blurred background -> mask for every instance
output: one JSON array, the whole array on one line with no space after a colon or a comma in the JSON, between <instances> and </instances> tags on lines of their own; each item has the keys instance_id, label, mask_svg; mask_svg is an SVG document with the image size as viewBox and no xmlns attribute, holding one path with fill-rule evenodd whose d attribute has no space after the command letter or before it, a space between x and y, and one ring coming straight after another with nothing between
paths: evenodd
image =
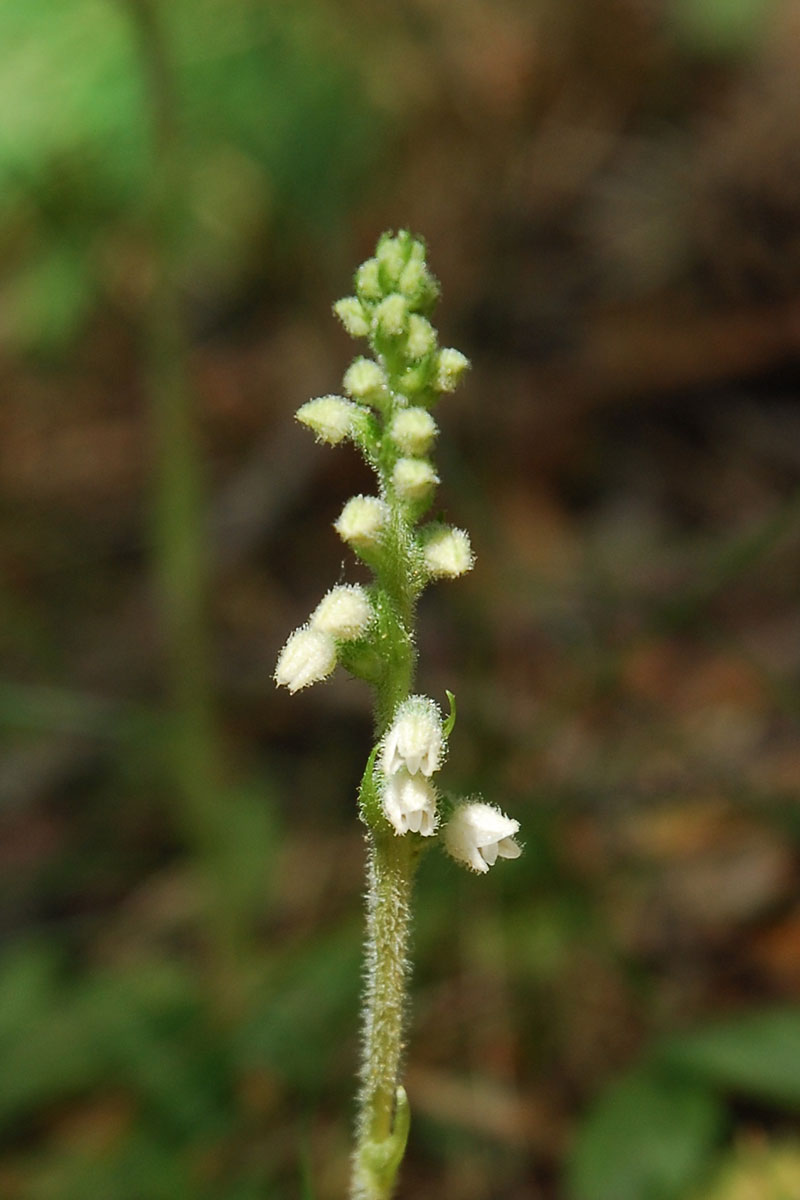
<instances>
[{"instance_id":1,"label":"blurred background","mask_svg":"<svg viewBox=\"0 0 800 1200\"><path fill-rule=\"evenodd\" d=\"M773 1200L800 1197L800 606L800 12L791 0L175 0L7 0L0 8L0 607L0 866L0 1195L6 1200L332 1200L345 1194L356 1060L364 847L353 803L371 733L368 689L347 676L291 698L270 680L279 646L336 579L361 577L330 527L345 499L371 484L354 452L317 447L292 414L309 397L337 390L355 348L329 313L385 227L422 233L443 288L439 335L474 361L467 384L441 405L441 513L471 531L478 564L467 580L428 592L420 609L420 689L459 697L447 786L484 795L521 820L526 855L476 881L437 853L427 857L418 882L413 1013L406 1070L414 1123L400 1194L422 1200Z\"/></svg>"}]
</instances>

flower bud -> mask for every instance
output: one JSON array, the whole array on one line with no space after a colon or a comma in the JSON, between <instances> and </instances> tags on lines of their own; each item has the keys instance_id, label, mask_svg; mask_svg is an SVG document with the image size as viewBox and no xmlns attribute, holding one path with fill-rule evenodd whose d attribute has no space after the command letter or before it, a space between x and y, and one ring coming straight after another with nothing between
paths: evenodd
<instances>
[{"instance_id":1,"label":"flower bud","mask_svg":"<svg viewBox=\"0 0 800 1200\"><path fill-rule=\"evenodd\" d=\"M359 356L351 365L346 372L343 380L343 385L346 392L355 399L363 403L382 408L388 399L388 393L386 385L386 378L381 368L375 361Z\"/></svg>"},{"instance_id":2,"label":"flower bud","mask_svg":"<svg viewBox=\"0 0 800 1200\"><path fill-rule=\"evenodd\" d=\"M376 251L376 257L379 268L380 276L385 285L385 290L393 290L406 263L409 235L401 232L397 237L385 236L380 239Z\"/></svg>"},{"instance_id":3,"label":"flower bud","mask_svg":"<svg viewBox=\"0 0 800 1200\"><path fill-rule=\"evenodd\" d=\"M285 686L292 693L324 679L331 674L336 665L336 647L333 638L328 634L306 625L294 631L289 637L278 658L274 678L277 686Z\"/></svg>"},{"instance_id":4,"label":"flower bud","mask_svg":"<svg viewBox=\"0 0 800 1200\"><path fill-rule=\"evenodd\" d=\"M445 847L452 857L476 872L485 874L498 858L515 859L521 855L521 849L512 836L519 831L519 822L508 817L495 807L483 802L470 801L458 806L445 827L443 835Z\"/></svg>"},{"instance_id":5,"label":"flower bud","mask_svg":"<svg viewBox=\"0 0 800 1200\"><path fill-rule=\"evenodd\" d=\"M408 319L408 334L406 344L406 353L410 359L417 360L430 353L436 347L436 333L430 322L426 318L412 312Z\"/></svg>"},{"instance_id":6,"label":"flower bud","mask_svg":"<svg viewBox=\"0 0 800 1200\"><path fill-rule=\"evenodd\" d=\"M355 337L366 337L369 332L369 320L361 303L357 297L345 297L336 302L333 307L334 312L350 336Z\"/></svg>"},{"instance_id":7,"label":"flower bud","mask_svg":"<svg viewBox=\"0 0 800 1200\"><path fill-rule=\"evenodd\" d=\"M338 640L349 641L357 639L365 633L373 617L373 609L366 591L359 585L342 585L334 588L325 595L312 614L310 621L312 629L318 630Z\"/></svg>"},{"instance_id":8,"label":"flower bud","mask_svg":"<svg viewBox=\"0 0 800 1200\"><path fill-rule=\"evenodd\" d=\"M411 503L421 501L427 498L439 480L430 462L424 459L403 457L397 460L392 475L392 481L399 498Z\"/></svg>"},{"instance_id":9,"label":"flower bud","mask_svg":"<svg viewBox=\"0 0 800 1200\"><path fill-rule=\"evenodd\" d=\"M454 348L444 348L439 352L436 364L436 373L434 381L436 391L450 393L455 390L461 378L470 365L469 361L464 354Z\"/></svg>"},{"instance_id":10,"label":"flower bud","mask_svg":"<svg viewBox=\"0 0 800 1200\"><path fill-rule=\"evenodd\" d=\"M382 803L384 813L398 835L403 835L409 831L419 833L424 837L432 836L436 829L436 791L426 778L417 775L410 775L406 770L400 770L388 779L383 792Z\"/></svg>"},{"instance_id":11,"label":"flower bud","mask_svg":"<svg viewBox=\"0 0 800 1200\"><path fill-rule=\"evenodd\" d=\"M474 558L468 534L463 530L442 525L432 525L422 532L423 557L425 566L433 578L457 578L470 570L474 564Z\"/></svg>"},{"instance_id":12,"label":"flower bud","mask_svg":"<svg viewBox=\"0 0 800 1200\"><path fill-rule=\"evenodd\" d=\"M380 543L381 536L388 519L389 511L385 502L376 497L359 495L350 499L345 505L334 526L340 538L358 551L376 549Z\"/></svg>"},{"instance_id":13,"label":"flower bud","mask_svg":"<svg viewBox=\"0 0 800 1200\"><path fill-rule=\"evenodd\" d=\"M353 432L355 423L362 414L357 406L346 399L335 395L328 395L307 401L296 413L296 419L314 432L317 440L332 445L338 444Z\"/></svg>"},{"instance_id":14,"label":"flower bud","mask_svg":"<svg viewBox=\"0 0 800 1200\"><path fill-rule=\"evenodd\" d=\"M356 272L355 279L355 287L360 300L373 303L379 300L383 293L379 276L379 265L376 258L370 258L360 265Z\"/></svg>"},{"instance_id":15,"label":"flower bud","mask_svg":"<svg viewBox=\"0 0 800 1200\"><path fill-rule=\"evenodd\" d=\"M376 333L385 337L393 338L402 336L406 331L409 318L407 303L403 296L395 292L387 296L376 308L373 315L373 327Z\"/></svg>"},{"instance_id":16,"label":"flower bud","mask_svg":"<svg viewBox=\"0 0 800 1200\"><path fill-rule=\"evenodd\" d=\"M419 407L411 407L397 411L391 425L390 434L392 439L403 453L409 455L423 455L429 451L437 434L437 426L432 416L426 409Z\"/></svg>"},{"instance_id":17,"label":"flower bud","mask_svg":"<svg viewBox=\"0 0 800 1200\"><path fill-rule=\"evenodd\" d=\"M387 779L403 768L410 776L419 773L427 777L440 768L443 751L443 733L441 715L434 701L427 697L418 695L409 698L398 707L392 724L385 737L381 754L381 767Z\"/></svg>"}]
</instances>

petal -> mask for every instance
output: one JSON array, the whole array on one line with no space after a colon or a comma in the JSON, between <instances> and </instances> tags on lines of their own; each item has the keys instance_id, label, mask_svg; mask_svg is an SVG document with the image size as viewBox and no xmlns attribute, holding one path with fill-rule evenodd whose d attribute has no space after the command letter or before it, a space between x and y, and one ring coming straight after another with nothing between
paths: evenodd
<instances>
[{"instance_id":1,"label":"petal","mask_svg":"<svg viewBox=\"0 0 800 1200\"><path fill-rule=\"evenodd\" d=\"M481 848L480 852L485 862L490 866L495 864L498 854L498 845L495 841Z\"/></svg>"},{"instance_id":2,"label":"petal","mask_svg":"<svg viewBox=\"0 0 800 1200\"><path fill-rule=\"evenodd\" d=\"M516 859L520 857L522 850L520 846L511 837L507 837L500 840L498 844L498 853L500 857L507 859Z\"/></svg>"}]
</instances>

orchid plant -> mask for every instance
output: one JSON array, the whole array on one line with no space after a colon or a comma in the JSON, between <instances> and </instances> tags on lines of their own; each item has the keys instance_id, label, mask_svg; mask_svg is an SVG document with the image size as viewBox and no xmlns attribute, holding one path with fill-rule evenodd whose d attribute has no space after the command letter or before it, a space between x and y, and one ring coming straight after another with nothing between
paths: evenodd
<instances>
[{"instance_id":1,"label":"orchid plant","mask_svg":"<svg viewBox=\"0 0 800 1200\"><path fill-rule=\"evenodd\" d=\"M455 800L440 793L435 784L455 722L454 696L449 691L447 717L432 698L413 693L416 658L414 632L416 601L429 582L460 577L474 566L468 533L438 521L425 522L439 479L430 454L439 430L431 411L443 395L454 391L470 363L457 349L441 348L430 319L440 288L427 266L424 242L405 231L381 236L374 254L355 271L354 294L336 302L333 310L351 336L366 339L372 356L357 356L343 377L343 395L325 395L302 404L296 418L330 446L348 440L356 445L376 475L376 494L348 499L333 528L372 573L372 583L334 586L321 600L306 623L290 635L278 658L274 679L292 693L327 678L339 664L375 689L375 741L358 792L359 815L367 830L368 858L366 961L361 1082L350 1200L389 1200L409 1135L409 1103L399 1078L405 1015L412 883L424 849L439 843L456 862L483 874L500 858L518 858L518 822L478 797Z\"/></svg>"}]
</instances>

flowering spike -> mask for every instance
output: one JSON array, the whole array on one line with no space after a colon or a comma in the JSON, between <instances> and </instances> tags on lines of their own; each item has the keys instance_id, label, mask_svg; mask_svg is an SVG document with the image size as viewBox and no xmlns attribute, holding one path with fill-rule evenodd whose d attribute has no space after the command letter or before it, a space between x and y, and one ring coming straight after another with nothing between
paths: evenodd
<instances>
[{"instance_id":1,"label":"flowering spike","mask_svg":"<svg viewBox=\"0 0 800 1200\"><path fill-rule=\"evenodd\" d=\"M369 872L363 1066L351 1200L388 1200L408 1133L408 1103L398 1080L403 1042L404 994L412 881L422 847L439 839L451 855L475 872L485 873L497 859L518 857L518 822L478 799L460 804L442 829L432 776L441 768L456 716L454 696L448 690L449 714L447 720L429 697L411 694L415 668L414 623L416 602L424 587L436 579L456 578L470 569L474 560L467 532L437 521L418 528L440 478L430 457L439 430L429 410L441 394L453 392L470 363L456 348L440 348L431 318L440 287L426 265L425 243L405 230L380 237L375 253L355 271L353 293L337 301L333 311L351 337L367 340L368 352L355 358L343 375L343 395L324 395L301 405L296 418L325 443L355 442L376 477L375 495L356 495L347 501L335 523L336 533L368 565L373 577L368 587L340 583L323 597L306 623L289 637L278 658L274 681L294 692L329 676L337 664L375 689L378 736L359 788L359 813L368 830Z\"/></svg>"}]
</instances>

